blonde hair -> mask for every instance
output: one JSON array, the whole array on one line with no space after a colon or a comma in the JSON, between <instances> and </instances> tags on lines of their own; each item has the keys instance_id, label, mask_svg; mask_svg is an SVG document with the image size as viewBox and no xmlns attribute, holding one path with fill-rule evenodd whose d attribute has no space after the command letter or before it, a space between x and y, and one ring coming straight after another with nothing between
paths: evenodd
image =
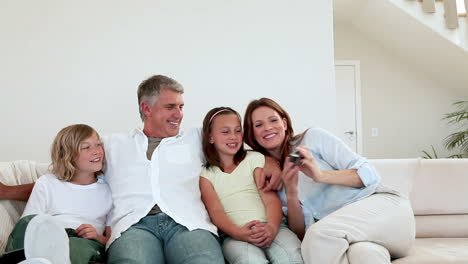
<instances>
[{"instance_id":1,"label":"blonde hair","mask_svg":"<svg viewBox=\"0 0 468 264\"><path fill-rule=\"evenodd\" d=\"M78 156L80 144L95 133L99 139L98 133L90 126L83 124L74 124L66 127L59 131L52 144L51 149L51 158L52 162L50 166L50 171L59 179L65 181L71 181L76 169L74 162L74 159ZM100 173L102 172L97 172L96 175Z\"/></svg>"}]
</instances>

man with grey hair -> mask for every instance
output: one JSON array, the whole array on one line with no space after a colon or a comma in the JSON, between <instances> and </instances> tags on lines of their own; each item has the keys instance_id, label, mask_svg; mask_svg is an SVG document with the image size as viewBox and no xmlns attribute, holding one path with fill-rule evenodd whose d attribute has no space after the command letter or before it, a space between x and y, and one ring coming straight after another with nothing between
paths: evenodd
<instances>
[{"instance_id":1,"label":"man with grey hair","mask_svg":"<svg viewBox=\"0 0 468 264\"><path fill-rule=\"evenodd\" d=\"M184 89L178 82L166 76L158 75L149 78L141 83L138 88L138 101L140 115L143 121L143 129L136 129L129 134L114 134L108 137L103 137L106 159L105 178L111 189L113 201L113 208L107 223L112 227L111 236L107 243L108 255L108 263L175 263L198 264L225 263L217 236L217 228L212 224L202 201L199 186L199 176L204 160L201 143L201 129L191 129L181 132L180 127L183 116L184 102L182 96ZM0 199L27 200L34 184L11 186L0 185ZM280 173L279 168L273 160L266 159L265 167L276 169L276 173ZM261 237L264 232L262 226L254 229L252 236Z\"/></svg>"},{"instance_id":2,"label":"man with grey hair","mask_svg":"<svg viewBox=\"0 0 468 264\"><path fill-rule=\"evenodd\" d=\"M143 129L136 129L129 134L116 134L102 138L106 154L105 178L111 189L113 201L113 208L107 222L112 228L111 236L106 246L108 250L108 263L189 263L198 264L225 263L217 236L217 228L212 224L200 197L199 176L204 159L201 144L201 132L198 128L180 132L184 102L182 96L183 88L177 81L165 76L157 75L149 78L141 83L138 88L138 99L140 115L143 121ZM27 200L34 184L7 186L0 184L0 199Z\"/></svg>"},{"instance_id":3,"label":"man with grey hair","mask_svg":"<svg viewBox=\"0 0 468 264\"><path fill-rule=\"evenodd\" d=\"M138 99L140 115L143 121L143 130L136 129L129 135L116 134L104 139L107 163L105 175L112 192L114 208L111 219L112 233L108 243L108 263L225 263L216 235L217 229L212 223L200 198L199 181L199 174L203 161L200 130L196 129L180 132L180 126L183 116L183 87L176 81L166 76L156 75L142 82L138 88Z\"/></svg>"}]
</instances>

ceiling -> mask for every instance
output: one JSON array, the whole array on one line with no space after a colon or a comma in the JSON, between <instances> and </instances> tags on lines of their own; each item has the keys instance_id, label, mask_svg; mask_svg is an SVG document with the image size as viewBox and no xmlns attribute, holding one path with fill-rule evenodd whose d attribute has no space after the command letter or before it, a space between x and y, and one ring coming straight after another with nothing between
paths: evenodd
<instances>
[{"instance_id":1,"label":"ceiling","mask_svg":"<svg viewBox=\"0 0 468 264\"><path fill-rule=\"evenodd\" d=\"M468 52L431 28L393 3L392 0L333 0L334 12L334 23L352 27L361 32L368 38L372 40L410 65L418 68L445 87L457 90L462 95L468 96ZM415 5L419 2L408 1Z\"/></svg>"}]
</instances>

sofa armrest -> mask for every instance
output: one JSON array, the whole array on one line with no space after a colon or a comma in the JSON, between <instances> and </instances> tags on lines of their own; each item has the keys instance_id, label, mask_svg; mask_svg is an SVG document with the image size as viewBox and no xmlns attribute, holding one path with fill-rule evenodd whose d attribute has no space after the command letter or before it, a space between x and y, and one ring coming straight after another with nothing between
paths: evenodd
<instances>
[{"instance_id":1,"label":"sofa armrest","mask_svg":"<svg viewBox=\"0 0 468 264\"><path fill-rule=\"evenodd\" d=\"M44 163L38 163L33 161L19 160L20 161L4 162L0 162L0 182L6 185L18 185L32 183L36 181L38 177L48 172L48 164ZM8 200L0 200L0 254L4 252L8 236L24 210L25 202Z\"/></svg>"}]
</instances>

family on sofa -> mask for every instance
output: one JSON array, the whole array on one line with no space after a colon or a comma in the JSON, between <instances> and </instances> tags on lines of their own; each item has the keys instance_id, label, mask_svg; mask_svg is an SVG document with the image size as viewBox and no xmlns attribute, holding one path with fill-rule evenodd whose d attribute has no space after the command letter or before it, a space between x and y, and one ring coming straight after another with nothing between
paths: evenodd
<instances>
[{"instance_id":1,"label":"family on sofa","mask_svg":"<svg viewBox=\"0 0 468 264\"><path fill-rule=\"evenodd\" d=\"M328 263L362 263L362 256L348 252L363 252L368 263L390 263L392 258L404 257L415 239L414 217L409 200L398 192L383 186L375 169L366 159L353 152L339 139L323 129L311 128L297 135L293 132L290 115L276 102L266 97L253 101L247 106L242 130L240 114L230 108L222 107L211 110L205 117L202 130L179 131L183 115L183 88L176 80L158 74L142 82L138 88L139 111L143 122L143 130L137 129L129 134L116 134L100 139L98 133L87 125L72 125L59 132L53 144L51 174L42 176L34 185L6 186L1 183L0 199L29 200L22 217L11 234L3 259L23 251L26 258L23 263L74 263L102 262L113 263L216 263ZM43 234L48 234L48 244L55 241L62 250L53 249L38 242ZM254 151L243 151L244 140ZM290 159L290 153L295 153L296 161ZM103 169L105 177L98 176Z\"/></svg>"}]
</instances>

